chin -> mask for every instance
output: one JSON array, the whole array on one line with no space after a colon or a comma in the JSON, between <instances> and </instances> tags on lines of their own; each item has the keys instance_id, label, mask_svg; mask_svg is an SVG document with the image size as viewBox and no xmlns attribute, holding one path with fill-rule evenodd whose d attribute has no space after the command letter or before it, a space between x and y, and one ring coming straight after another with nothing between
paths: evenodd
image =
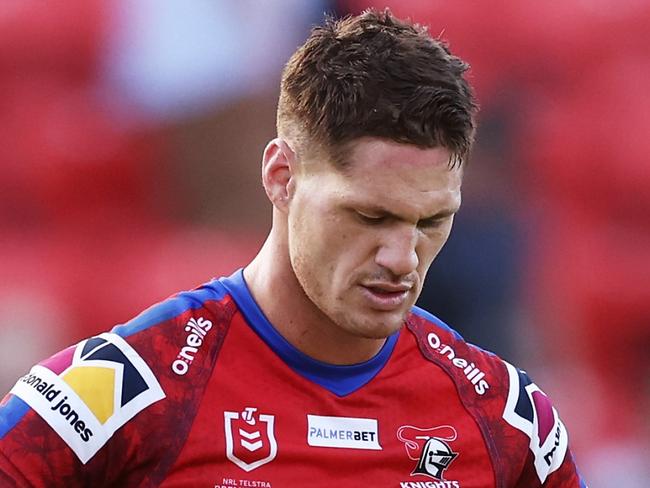
<instances>
[{"instance_id":1,"label":"chin","mask_svg":"<svg viewBox=\"0 0 650 488\"><path fill-rule=\"evenodd\" d=\"M405 314L398 318L387 320L383 320L375 318L366 318L351 328L351 331L357 335L369 339L384 339L392 335L401 329L404 325Z\"/></svg>"}]
</instances>

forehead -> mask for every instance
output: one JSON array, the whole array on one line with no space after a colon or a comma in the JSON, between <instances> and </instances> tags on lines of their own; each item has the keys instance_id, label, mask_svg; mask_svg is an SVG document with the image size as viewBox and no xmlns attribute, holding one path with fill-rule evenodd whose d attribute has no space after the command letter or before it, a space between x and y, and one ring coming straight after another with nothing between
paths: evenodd
<instances>
[{"instance_id":1,"label":"forehead","mask_svg":"<svg viewBox=\"0 0 650 488\"><path fill-rule=\"evenodd\" d=\"M460 188L462 180L462 169L449 167L451 152L441 147L424 149L411 145L373 138L363 138L353 143L347 152L345 170L336 170L328 169L328 176L322 182L321 191L329 191L338 199L354 205L376 206L397 212L416 213L421 216L435 213L442 208L454 210L460 205Z\"/></svg>"}]
</instances>

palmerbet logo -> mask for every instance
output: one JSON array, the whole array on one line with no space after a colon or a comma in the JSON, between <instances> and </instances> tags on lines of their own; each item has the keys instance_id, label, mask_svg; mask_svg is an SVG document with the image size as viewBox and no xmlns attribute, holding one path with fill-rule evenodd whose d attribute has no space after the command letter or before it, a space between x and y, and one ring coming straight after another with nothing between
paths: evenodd
<instances>
[{"instance_id":1,"label":"palmerbet logo","mask_svg":"<svg viewBox=\"0 0 650 488\"><path fill-rule=\"evenodd\" d=\"M307 439L308 445L318 447L343 448L378 450L382 449L378 437L378 424L376 419L343 417L311 415L307 415L308 423Z\"/></svg>"},{"instance_id":2,"label":"palmerbet logo","mask_svg":"<svg viewBox=\"0 0 650 488\"><path fill-rule=\"evenodd\" d=\"M11 392L22 399L42 417L70 447L84 464L108 441L114 432L142 410L165 396L158 382L147 365L132 347L122 338L114 334L102 334L65 350L42 363L33 367L29 374L19 380Z\"/></svg>"}]
</instances>

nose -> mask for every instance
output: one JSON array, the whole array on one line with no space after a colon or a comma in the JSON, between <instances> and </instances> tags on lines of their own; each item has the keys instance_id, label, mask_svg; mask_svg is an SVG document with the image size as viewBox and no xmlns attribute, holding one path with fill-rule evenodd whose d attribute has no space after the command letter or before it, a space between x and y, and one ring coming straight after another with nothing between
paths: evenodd
<instances>
[{"instance_id":1,"label":"nose","mask_svg":"<svg viewBox=\"0 0 650 488\"><path fill-rule=\"evenodd\" d=\"M417 229L410 227L406 228L395 229L387 232L375 256L375 262L379 265L389 270L396 276L404 276L416 270L419 263L419 259L416 250L418 236Z\"/></svg>"}]
</instances>

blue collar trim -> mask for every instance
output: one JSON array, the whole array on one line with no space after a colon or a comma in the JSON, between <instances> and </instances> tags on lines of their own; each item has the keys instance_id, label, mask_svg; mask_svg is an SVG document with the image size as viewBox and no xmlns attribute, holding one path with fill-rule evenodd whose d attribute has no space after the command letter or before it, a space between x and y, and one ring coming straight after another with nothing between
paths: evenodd
<instances>
[{"instance_id":1,"label":"blue collar trim","mask_svg":"<svg viewBox=\"0 0 650 488\"><path fill-rule=\"evenodd\" d=\"M400 332L398 332L389 337L377 355L365 362L352 365L333 365L316 360L299 351L284 338L269 321L252 296L243 276L243 268L228 277L219 280L232 296L250 326L273 351L291 368L300 375L341 397L348 395L361 388L376 376L386 364L396 344Z\"/></svg>"}]
</instances>

